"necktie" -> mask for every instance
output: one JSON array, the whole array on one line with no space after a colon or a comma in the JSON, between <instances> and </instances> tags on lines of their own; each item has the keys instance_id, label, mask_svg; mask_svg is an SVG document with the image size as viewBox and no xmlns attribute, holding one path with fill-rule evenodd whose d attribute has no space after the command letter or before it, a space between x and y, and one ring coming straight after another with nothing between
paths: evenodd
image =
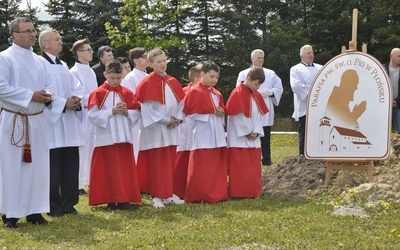
<instances>
[{"instance_id":1,"label":"necktie","mask_svg":"<svg viewBox=\"0 0 400 250\"><path fill-rule=\"evenodd\" d=\"M62 64L59 58L57 56L55 60L56 64Z\"/></svg>"}]
</instances>

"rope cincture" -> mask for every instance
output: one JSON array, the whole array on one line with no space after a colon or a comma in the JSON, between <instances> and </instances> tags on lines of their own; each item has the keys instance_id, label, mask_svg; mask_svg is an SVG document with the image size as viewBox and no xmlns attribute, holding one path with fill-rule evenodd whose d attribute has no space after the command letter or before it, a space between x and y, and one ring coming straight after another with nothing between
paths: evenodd
<instances>
[{"instance_id":1,"label":"rope cincture","mask_svg":"<svg viewBox=\"0 0 400 250\"><path fill-rule=\"evenodd\" d=\"M12 146L20 147L24 147L23 159L22 160L27 163L31 163L32 162L31 151L30 141L29 130L29 121L28 116L32 116L37 115L43 112L43 111L31 114L25 114L18 111L14 111L3 108L4 111L9 112L14 114L13 121L11 137L10 141ZM20 116L22 121L23 126L22 128L23 132L21 137L20 139L16 141L15 136L15 128L17 116ZM25 144L20 144L21 142L24 138L25 135Z\"/></svg>"}]
</instances>

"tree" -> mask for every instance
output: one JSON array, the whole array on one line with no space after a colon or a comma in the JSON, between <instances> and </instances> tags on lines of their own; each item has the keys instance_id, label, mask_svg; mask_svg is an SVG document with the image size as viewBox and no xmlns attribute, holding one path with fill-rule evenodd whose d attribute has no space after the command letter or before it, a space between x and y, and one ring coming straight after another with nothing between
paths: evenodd
<instances>
[{"instance_id":1,"label":"tree","mask_svg":"<svg viewBox=\"0 0 400 250\"><path fill-rule=\"evenodd\" d=\"M160 47L167 52L167 55L172 58L168 72L180 79L180 77L175 70L181 65L182 59L187 47L187 43L181 32L182 21L181 19L182 8L186 2L184 1L159 1L125 0L124 5L120 10L120 14L122 18L120 25L114 25L108 22L106 25L108 33L112 41L111 43L113 47L123 48L126 52L133 47L143 47L147 49L152 49L156 47Z\"/></svg>"},{"instance_id":2,"label":"tree","mask_svg":"<svg viewBox=\"0 0 400 250\"><path fill-rule=\"evenodd\" d=\"M72 66L74 60L70 49L75 41L86 37L90 39L92 43L92 47L96 49L101 46L110 44L110 40L107 34L105 24L106 20L111 23L118 24L119 22L118 9L122 3L121 1L97 0L49 0L45 5L46 11L54 18L46 23L51 27L55 29L63 36L64 47L60 57Z\"/></svg>"},{"instance_id":3,"label":"tree","mask_svg":"<svg viewBox=\"0 0 400 250\"><path fill-rule=\"evenodd\" d=\"M20 13L19 10L19 6L21 2L21 0L4 0L0 1L0 51L2 51L8 48L11 43L11 37L9 33L9 26L10 22L16 18Z\"/></svg>"},{"instance_id":4,"label":"tree","mask_svg":"<svg viewBox=\"0 0 400 250\"><path fill-rule=\"evenodd\" d=\"M50 27L58 31L63 38L63 50L60 54L60 58L61 58L69 64L72 65L74 60L70 49L72 45L77 39L77 34L81 34L84 30L82 24L78 18L83 14L75 7L79 1L67 0L48 0L48 2L44 4L47 12L54 18L46 22Z\"/></svg>"}]
</instances>

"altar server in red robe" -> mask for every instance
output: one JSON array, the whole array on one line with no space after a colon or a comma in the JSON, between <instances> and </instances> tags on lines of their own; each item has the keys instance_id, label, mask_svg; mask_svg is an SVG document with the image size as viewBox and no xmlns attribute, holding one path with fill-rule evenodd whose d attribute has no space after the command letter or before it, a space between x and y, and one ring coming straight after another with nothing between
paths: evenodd
<instances>
[{"instance_id":1,"label":"altar server in red robe","mask_svg":"<svg viewBox=\"0 0 400 250\"><path fill-rule=\"evenodd\" d=\"M261 67L252 67L248 72L245 81L235 88L231 93L226 105L226 111L228 118L227 137L229 158L228 156L229 176L229 196L243 198L258 197L262 195L261 156L261 149L260 136L264 136L262 121L263 116L269 111L261 94L257 91L265 79L265 75Z\"/></svg>"},{"instance_id":2,"label":"altar server in red robe","mask_svg":"<svg viewBox=\"0 0 400 250\"><path fill-rule=\"evenodd\" d=\"M157 208L162 208L166 204L174 204L178 205L185 204L183 200L173 193L173 170L175 163L177 145L179 144L178 127L185 115L182 113L184 93L180 83L173 77L166 73L167 65L167 58L165 53L159 47L148 52L148 59L154 71L145 77L139 84L136 90L136 94L141 105L142 118L139 139L139 153L137 162L140 188L140 192L149 193L152 197L152 205Z\"/></svg>"},{"instance_id":3,"label":"altar server in red robe","mask_svg":"<svg viewBox=\"0 0 400 250\"><path fill-rule=\"evenodd\" d=\"M213 87L218 83L219 72L219 68L214 62L209 61L202 63L201 76L201 82L192 88L186 96L184 104L184 113L190 117L193 121L193 128L191 152L189 157L188 176L185 197L185 202L200 202L215 203L221 201L226 200L228 196L227 175L227 156L226 141L224 127L224 118L225 114L224 107L223 98L220 92Z\"/></svg>"},{"instance_id":4,"label":"altar server in red robe","mask_svg":"<svg viewBox=\"0 0 400 250\"><path fill-rule=\"evenodd\" d=\"M173 179L174 177L173 186L174 193L180 197L184 198L186 189L187 175L189 159L191 147L192 131L192 127L193 121L186 115L183 122L178 128L179 134L179 144L177 148L177 152L175 165L173 173ZM190 68L188 76L190 81L183 89L186 95L190 90L190 89L200 82L201 63Z\"/></svg>"},{"instance_id":5,"label":"altar server in red robe","mask_svg":"<svg viewBox=\"0 0 400 250\"><path fill-rule=\"evenodd\" d=\"M120 62L115 59L107 63L105 72L106 82L91 93L89 100L89 118L95 125L94 151L92 156L90 176L89 205L107 204L107 210L119 209L126 210L134 210L138 208L129 202L140 203L141 199L133 151L132 138L132 127L137 123L140 118L139 104L133 92L126 88L120 85L122 78L122 66Z\"/></svg>"}]
</instances>

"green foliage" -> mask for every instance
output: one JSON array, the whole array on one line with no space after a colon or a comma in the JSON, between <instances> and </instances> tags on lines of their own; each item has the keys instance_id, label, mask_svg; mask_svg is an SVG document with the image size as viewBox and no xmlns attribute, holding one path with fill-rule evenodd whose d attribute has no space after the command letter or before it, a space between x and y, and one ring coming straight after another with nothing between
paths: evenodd
<instances>
[{"instance_id":1,"label":"green foliage","mask_svg":"<svg viewBox=\"0 0 400 250\"><path fill-rule=\"evenodd\" d=\"M10 40L9 27L9 23L13 20L20 14L19 9L18 7L21 2L21 0L10 0L8 1L0 1L0 51L7 49L9 47L11 39Z\"/></svg>"},{"instance_id":2,"label":"green foliage","mask_svg":"<svg viewBox=\"0 0 400 250\"><path fill-rule=\"evenodd\" d=\"M305 44L311 44L315 51L315 61L323 65L332 58L340 53L343 45L347 48L352 35L353 8L358 8L357 47L360 51L363 43L368 44L368 52L382 62L388 62L390 50L400 44L400 5L388 0L377 1L365 0L328 0L324 1L314 0L251 0L247 1L225 0L170 0L166 1L128 0L48 0L45 8L54 19L47 23L50 27L58 29L64 37L64 49L61 58L71 64L73 60L69 50L73 42L87 36L92 42L95 50L102 45L111 44L117 56L126 56L131 48L140 46L149 49L160 47L166 51L169 59L168 73L176 77L182 82L187 81L186 76L190 67L204 60L214 60L221 68L221 73L217 87L223 94L226 99L234 87L238 73L250 65L250 54L253 49L259 48L265 51L265 67L273 69L282 80L284 91L280 104L276 109L277 117L290 117L293 111L293 99L289 81L289 68L299 62L299 48ZM7 24L15 15L15 5L23 0L0 1L0 29L3 49L7 47ZM13 4L14 10L3 7L8 3Z\"/></svg>"}]
</instances>

